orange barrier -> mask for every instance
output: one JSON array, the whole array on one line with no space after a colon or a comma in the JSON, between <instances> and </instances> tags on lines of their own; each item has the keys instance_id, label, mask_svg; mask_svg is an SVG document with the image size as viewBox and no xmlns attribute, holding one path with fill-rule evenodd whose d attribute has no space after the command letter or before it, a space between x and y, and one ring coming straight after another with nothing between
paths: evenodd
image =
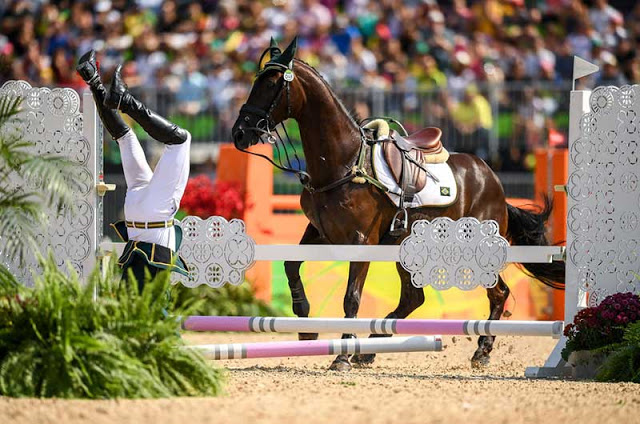
<instances>
[{"instance_id":1,"label":"orange barrier","mask_svg":"<svg viewBox=\"0 0 640 424\"><path fill-rule=\"evenodd\" d=\"M272 244L273 224L272 217L273 213L272 204L273 180L272 176L273 172L272 166L264 159L238 151L232 144L223 144L220 149L217 173L217 178L221 181L234 182L240 184L242 190L245 194L245 212L242 218L245 222L247 233L259 244ZM246 274L248 280L251 281L257 298L268 301L271 299L271 267L269 262L257 262ZM271 146L253 146L250 150L271 156L272 152Z\"/></svg>"},{"instance_id":2,"label":"orange barrier","mask_svg":"<svg viewBox=\"0 0 640 424\"><path fill-rule=\"evenodd\" d=\"M231 144L221 145L218 167L217 178L223 181L233 181L242 185L247 203L244 219L249 234L260 244L294 244L298 243L308 223L307 217L300 213L299 195L273 195L273 168L266 160L239 151ZM517 296L520 313L523 319L530 317L542 318L551 316L555 319L562 319L563 293L553 295L553 313L538 306L550 304L544 298L549 296L544 290L528 283L527 278L514 266L510 266L505 273L507 279L518 282L513 284L513 295ZM246 275L256 291L257 297L267 301L271 299L273 274L270 262L258 262ZM557 193L554 197L556 207L552 219L554 241L564 240L566 209L566 200L563 194ZM566 184L566 151L563 157L562 151L555 151L551 156L551 166L559 171L553 174L551 184ZM546 156L536 156L539 160L535 178L537 188L548 186L546 178L547 163ZM524 207L541 204L541 193L546 191L536 190L537 196L535 200L527 199L508 199L509 204L519 207ZM252 146L251 151L272 157L272 150L270 145ZM361 316L380 314L379 308L388 311L389 305L376 305L371 307L370 313L364 312ZM461 318L467 316L470 310L460 312L450 316L442 309L443 317ZM309 271L322 272L322 265L307 264ZM342 293L335 292L336 305L342 305L341 299ZM299 213L274 213L274 211L293 211ZM387 276L387 271L379 269L378 274ZM397 297L389 299L390 305L397 302ZM335 311L323 311L330 314L340 313ZM316 290L310 287L309 296ZM322 292L328 288L316 288ZM456 296L451 292L448 297ZM363 299L369 295L365 292ZM561 176L564 168L565 176Z\"/></svg>"},{"instance_id":3,"label":"orange barrier","mask_svg":"<svg viewBox=\"0 0 640 424\"><path fill-rule=\"evenodd\" d=\"M566 244L567 195L563 192L556 192L553 186L560 185L565 185L568 180L568 149L551 149L538 149L535 153L536 162L535 177L536 198L540 203L544 194L552 194L554 206L549 222L550 230L549 237L551 244ZM562 320L564 316L564 291L556 290L550 292L551 299L551 309L546 318Z\"/></svg>"}]
</instances>

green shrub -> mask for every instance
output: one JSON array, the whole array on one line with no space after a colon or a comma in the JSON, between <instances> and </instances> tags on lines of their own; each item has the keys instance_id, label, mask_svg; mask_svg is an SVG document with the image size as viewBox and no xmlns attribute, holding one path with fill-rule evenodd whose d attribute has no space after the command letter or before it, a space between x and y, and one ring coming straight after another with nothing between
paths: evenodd
<instances>
[{"instance_id":1,"label":"green shrub","mask_svg":"<svg viewBox=\"0 0 640 424\"><path fill-rule=\"evenodd\" d=\"M605 361L596 377L597 381L616 381L614 382L624 381L640 383L640 322L636 322L628 326L625 331L622 343L610 346L608 350L612 351Z\"/></svg>"},{"instance_id":2,"label":"green shrub","mask_svg":"<svg viewBox=\"0 0 640 424\"><path fill-rule=\"evenodd\" d=\"M192 312L191 315L237 316L283 316L284 312L265 303L255 298L252 290L249 284L245 283L239 286L227 285L216 289L206 286L202 286L195 288L188 288L181 285L177 285L172 288L171 297L175 299L176 306L189 306Z\"/></svg>"},{"instance_id":3,"label":"green shrub","mask_svg":"<svg viewBox=\"0 0 640 424\"><path fill-rule=\"evenodd\" d=\"M97 269L91 274L86 285L82 286L72 270L69 276L59 270L53 259L41 260L42 274L35 277L35 288L24 287L4 268L0 266L0 395L19 397L100 398L150 398L174 396L193 396L216 395L221 391L222 372L212 368L197 351L185 348L178 331L179 326L175 319L167 318L167 310L176 315L188 315L193 313L190 307L198 307L197 302L186 302L178 308L166 295L170 287L168 272L159 273L138 295L137 289L120 282L120 277L113 260L104 274Z\"/></svg>"}]
</instances>

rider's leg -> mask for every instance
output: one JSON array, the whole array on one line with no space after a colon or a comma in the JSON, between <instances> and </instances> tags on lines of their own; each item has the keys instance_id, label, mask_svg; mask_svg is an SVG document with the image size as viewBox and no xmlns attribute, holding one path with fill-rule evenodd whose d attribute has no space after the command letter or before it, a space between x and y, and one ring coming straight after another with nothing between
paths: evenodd
<instances>
[{"instance_id":1,"label":"rider's leg","mask_svg":"<svg viewBox=\"0 0 640 424\"><path fill-rule=\"evenodd\" d=\"M109 92L106 97L104 103L108 107L114 109L118 109L127 114L132 118L153 138L165 144L181 144L188 140L188 132L147 108L146 106L131 95L122 79L121 72L122 65L118 65L114 74Z\"/></svg>"},{"instance_id":2,"label":"rider's leg","mask_svg":"<svg viewBox=\"0 0 640 424\"><path fill-rule=\"evenodd\" d=\"M138 139L133 131L129 131L122 137L117 140L120 149L123 168L128 191L138 188L147 186L151 181L154 174L147 162L144 152Z\"/></svg>"},{"instance_id":3,"label":"rider's leg","mask_svg":"<svg viewBox=\"0 0 640 424\"><path fill-rule=\"evenodd\" d=\"M104 106L104 102L107 92L102 82L99 74L94 49L83 55L80 59L77 67L77 71L84 81L88 84L94 98L99 115L103 124L111 136L116 140L124 135L130 129L128 127L118 112Z\"/></svg>"},{"instance_id":4,"label":"rider's leg","mask_svg":"<svg viewBox=\"0 0 640 424\"><path fill-rule=\"evenodd\" d=\"M122 79L119 66L114 74L112 84L105 104L117 107L138 122L151 137L167 145L156 167L148 189L153 194L155 214L167 216L172 216L177 210L188 180L190 165L190 152L191 136L189 132L153 112L129 93Z\"/></svg>"},{"instance_id":5,"label":"rider's leg","mask_svg":"<svg viewBox=\"0 0 640 424\"><path fill-rule=\"evenodd\" d=\"M137 138L124 121L118 112L103 105L107 93L99 74L95 55L95 51L91 50L80 58L77 71L89 86L94 97L99 115L105 127L110 134L118 143L120 148L123 167L128 189L136 188L147 185L150 181L153 173L148 164L142 148Z\"/></svg>"},{"instance_id":6,"label":"rider's leg","mask_svg":"<svg viewBox=\"0 0 640 424\"><path fill-rule=\"evenodd\" d=\"M158 209L164 213L171 215L177 211L182 197L184 193L189 176L190 166L190 153L191 135L185 131L187 138L185 142L175 145L167 145L161 157L156 166L153 176L149 185L149 189L153 194Z\"/></svg>"}]
</instances>

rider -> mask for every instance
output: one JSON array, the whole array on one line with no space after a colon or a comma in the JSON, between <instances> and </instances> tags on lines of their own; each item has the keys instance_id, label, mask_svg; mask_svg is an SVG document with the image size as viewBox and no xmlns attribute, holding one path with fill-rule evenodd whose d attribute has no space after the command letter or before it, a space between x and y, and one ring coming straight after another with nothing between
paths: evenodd
<instances>
[{"instance_id":1,"label":"rider","mask_svg":"<svg viewBox=\"0 0 640 424\"><path fill-rule=\"evenodd\" d=\"M122 79L120 64L116 69L108 93L102 82L99 74L95 51L91 50L80 58L77 71L89 86L94 98L98 112L104 126L119 146L127 188L125 200L125 220L112 225L123 241L128 241L118 263L123 268L123 278L129 280L128 270L131 269L140 291L144 285L146 269L153 278L160 269L169 269L184 275L188 274L184 261L176 254L182 240L182 231L179 226L174 224L174 216L178 209L189 175L191 134L150 110L131 95ZM143 128L150 136L167 145L154 171L149 166L137 137L120 116L118 110L127 114Z\"/></svg>"}]
</instances>

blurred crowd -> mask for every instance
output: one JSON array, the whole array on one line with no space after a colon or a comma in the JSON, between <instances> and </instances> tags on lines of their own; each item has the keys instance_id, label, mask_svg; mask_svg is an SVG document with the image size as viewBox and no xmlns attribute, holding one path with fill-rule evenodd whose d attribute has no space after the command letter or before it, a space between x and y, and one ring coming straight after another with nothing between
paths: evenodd
<instances>
[{"instance_id":1,"label":"blurred crowd","mask_svg":"<svg viewBox=\"0 0 640 424\"><path fill-rule=\"evenodd\" d=\"M0 80L25 79L37 86L58 85L80 89L84 86L74 71L77 58L90 48L98 50L102 70L108 74L119 62L126 62L124 73L128 85L169 94L178 113L194 116L213 112L223 126L229 126L246 97L256 70L256 61L273 36L283 44L300 35L298 57L316 67L333 86L342 91L357 88L408 93L389 101L388 113L419 114L424 124L450 125L450 137L481 139L473 150L486 158L489 134L497 126L491 108L504 107L513 109L515 138L524 140L524 146L506 146L511 159L543 142L544 128L556 125L549 119L559 107L558 100L533 87L543 81L546 87L571 79L573 54L600 65L602 70L592 83L621 85L640 81L640 2L595 0L237 0L4 0L0 4ZM354 101L349 105L365 115L373 109L369 101ZM428 91L438 94L423 103L413 93ZM492 86L511 87L496 93L486 88ZM513 101L515 89L519 100Z\"/></svg>"}]
</instances>

